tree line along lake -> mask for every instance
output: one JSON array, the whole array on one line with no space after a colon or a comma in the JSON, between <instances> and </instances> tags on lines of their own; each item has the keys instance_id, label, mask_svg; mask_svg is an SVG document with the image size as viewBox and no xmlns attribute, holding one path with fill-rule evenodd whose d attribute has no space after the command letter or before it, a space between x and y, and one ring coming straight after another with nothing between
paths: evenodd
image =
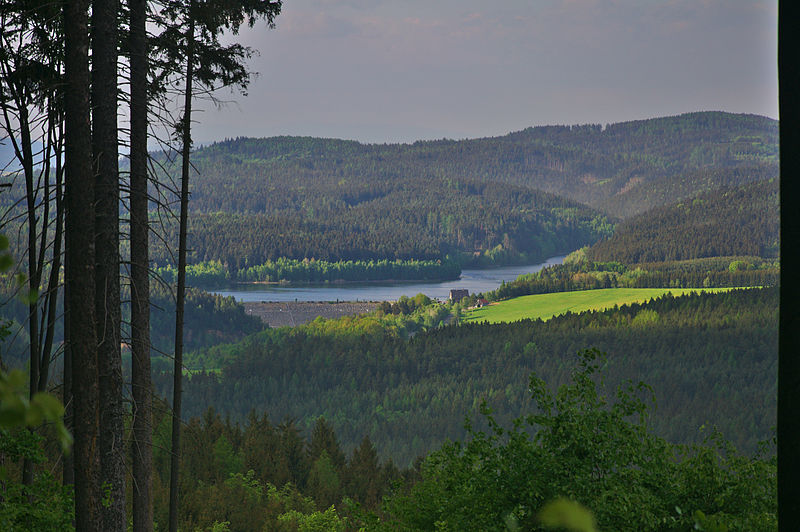
<instances>
[{"instance_id":1,"label":"tree line along lake","mask_svg":"<svg viewBox=\"0 0 800 532\"><path fill-rule=\"evenodd\" d=\"M548 266L562 263L564 255L549 258L539 264L503 267L490 269L477 269L463 270L459 279L441 282L382 282L285 286L257 284L240 285L227 289L214 291L223 296L232 296L239 302L320 302L395 301L404 295L411 297L421 292L433 299L443 300L448 298L451 289L465 289L472 293L483 293L497 289L504 282L512 281L521 275L538 271Z\"/></svg>"}]
</instances>

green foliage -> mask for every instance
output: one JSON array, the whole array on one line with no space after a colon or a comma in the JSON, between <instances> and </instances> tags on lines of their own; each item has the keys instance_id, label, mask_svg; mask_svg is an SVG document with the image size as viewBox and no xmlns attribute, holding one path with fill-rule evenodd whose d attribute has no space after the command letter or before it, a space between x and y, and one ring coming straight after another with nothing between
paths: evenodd
<instances>
[{"instance_id":1,"label":"green foliage","mask_svg":"<svg viewBox=\"0 0 800 532\"><path fill-rule=\"evenodd\" d=\"M25 396L24 391L28 380L25 374L18 370L13 370L8 373L0 371L0 430L39 426L44 422L50 422L54 424L59 441L65 451L69 449L72 439L63 422L64 408L60 401L51 394L42 392L37 393L29 401Z\"/></svg>"},{"instance_id":2,"label":"green foliage","mask_svg":"<svg viewBox=\"0 0 800 532\"><path fill-rule=\"evenodd\" d=\"M305 514L292 510L279 516L278 521L283 530L303 532L344 532L346 529L346 522L337 515L334 506L330 506L325 512L316 511L310 514Z\"/></svg>"},{"instance_id":3,"label":"green foliage","mask_svg":"<svg viewBox=\"0 0 800 532\"><path fill-rule=\"evenodd\" d=\"M339 187L314 178L312 183L294 174L279 182L263 183L263 170L251 178L237 177L241 187L255 187L252 198L264 198L268 204L256 208L229 206L204 211L201 206L190 218L191 247L197 251L192 262L221 261L233 275L259 277L270 272L259 273L257 266L285 258L300 261L314 259L327 262L445 261L449 258L464 265L487 265L507 263L531 263L570 249L591 243L609 234L607 225L596 219L606 217L588 208L542 192L517 187L467 181L458 189L450 188L443 179L421 179L417 176L376 181L368 178L356 186L375 186L369 197L350 206ZM170 260L167 249L153 249L155 260L163 265ZM432 272L439 277L451 275L449 265ZM407 266L399 270L408 269L417 277L416 267ZM306 204L315 204L315 209L307 210Z\"/></svg>"},{"instance_id":4,"label":"green foliage","mask_svg":"<svg viewBox=\"0 0 800 532\"><path fill-rule=\"evenodd\" d=\"M593 514L581 504L571 500L561 497L547 503L542 507L538 514L538 520L542 527L549 529L565 529L576 532L597 532L596 526Z\"/></svg>"},{"instance_id":5,"label":"green foliage","mask_svg":"<svg viewBox=\"0 0 800 532\"><path fill-rule=\"evenodd\" d=\"M459 263L449 260L393 260L345 261L331 262L311 259L295 260L281 257L276 260L230 272L224 265L217 261L202 262L186 266L187 283L195 287L217 287L229 285L234 282L328 283L333 282L360 282L382 280L448 280L458 278L461 272ZM178 274L175 266L157 267L157 274L167 282L173 283Z\"/></svg>"},{"instance_id":6,"label":"green foliage","mask_svg":"<svg viewBox=\"0 0 800 532\"><path fill-rule=\"evenodd\" d=\"M534 412L516 419L509 428L501 426L485 408L488 433L469 426L467 441L449 443L430 455L423 464L421 481L390 499L385 507L394 528L402 530L504 530L510 520L524 529L559 526L574 530L595 530L592 513L600 529L620 531L676 530L693 528L696 520L674 508L693 508L698 516L713 515L707 525L724 523L731 530L774 530L777 511L775 459L749 458L739 455L718 438L690 448L672 445L650 433L647 424L653 394L648 386L630 381L618 387L614 400L609 400L598 389L598 370L606 364L606 357L595 350L581 352L570 382L553 392L534 374L530 381ZM746 491L754 491L754 497L741 497Z\"/></svg>"},{"instance_id":7,"label":"green foliage","mask_svg":"<svg viewBox=\"0 0 800 532\"><path fill-rule=\"evenodd\" d=\"M0 529L9 531L30 532L62 532L73 530L74 510L73 496L71 487L63 486L53 478L50 473L43 472L36 476L32 485L26 486L17 482L4 482L3 497L0 503ZM9 438L8 433L0 434L0 439Z\"/></svg>"},{"instance_id":8,"label":"green foliage","mask_svg":"<svg viewBox=\"0 0 800 532\"><path fill-rule=\"evenodd\" d=\"M194 359L193 351L226 342L238 341L248 335L264 329L266 325L257 317L246 314L243 306L235 301L234 297L224 297L217 294L210 294L198 289L190 289L186 291L184 337L185 359L188 364ZM151 322L151 339L154 351L162 353L172 353L174 340L174 319L169 316L174 315L175 303L170 293L160 290L153 290L151 301L153 306ZM171 368L173 363L159 362L157 358L154 362L155 369L161 366Z\"/></svg>"},{"instance_id":9,"label":"green foliage","mask_svg":"<svg viewBox=\"0 0 800 532\"><path fill-rule=\"evenodd\" d=\"M26 429L39 426L44 422L52 423L55 429L56 437L65 453L69 450L72 438L63 423L64 408L58 399L47 393L37 393L29 400L26 393L28 378L22 371L14 370L7 372L0 368L0 458L0 485L2 492L0 499L0 529L25 531L58 532L73 529L74 509L72 490L57 483L49 472L35 475L31 484L25 485L8 475L6 464L25 459L38 464L45 460L42 444L42 437ZM0 273L6 271L14 262L7 252L9 240L0 233ZM10 321L0 318L0 345L9 334Z\"/></svg>"},{"instance_id":10,"label":"green foliage","mask_svg":"<svg viewBox=\"0 0 800 532\"><path fill-rule=\"evenodd\" d=\"M331 505L341 499L343 491L341 481L337 469L332 462L326 450L323 450L320 455L313 463L309 472L307 491L319 505Z\"/></svg>"},{"instance_id":11,"label":"green foliage","mask_svg":"<svg viewBox=\"0 0 800 532\"><path fill-rule=\"evenodd\" d=\"M195 529L198 532L229 532L230 530L229 525L231 524L227 521L218 522L220 521L214 521L210 527L204 530L199 528Z\"/></svg>"},{"instance_id":12,"label":"green foliage","mask_svg":"<svg viewBox=\"0 0 800 532\"><path fill-rule=\"evenodd\" d=\"M335 509L346 500L354 499L371 511L377 509L383 495L400 474L391 464L378 462L374 447L368 442L348 460L340 448L336 434L324 419L317 419L310 436L306 437L291 419L273 425L266 416L258 417L252 413L244 425L233 425L209 408L201 418L191 418L184 432L180 478L182 497L179 519L183 530L204 530L225 525L230 532L258 530L316 530L321 526L343 526L344 520ZM155 454L155 514L157 522L165 522L167 514L166 498L158 495L168 487L169 465L169 449L159 449ZM158 423L154 440L157 445L164 426L168 437L169 423Z\"/></svg>"},{"instance_id":13,"label":"green foliage","mask_svg":"<svg viewBox=\"0 0 800 532\"><path fill-rule=\"evenodd\" d=\"M9 248L9 240L4 234L0 234L0 272L4 272L9 270L13 265L13 257L8 250Z\"/></svg>"},{"instance_id":14,"label":"green foliage","mask_svg":"<svg viewBox=\"0 0 800 532\"><path fill-rule=\"evenodd\" d=\"M42 463L46 459L43 449L41 436L23 428L11 429L0 426L0 455L4 460L4 466L0 471L0 485L3 489L0 501L0 530L43 532L59 532L73 529L74 509L72 487L63 486L55 480L50 472L40 472L35 475L32 484L26 485L6 473L5 465L27 459L35 463Z\"/></svg>"}]
</instances>

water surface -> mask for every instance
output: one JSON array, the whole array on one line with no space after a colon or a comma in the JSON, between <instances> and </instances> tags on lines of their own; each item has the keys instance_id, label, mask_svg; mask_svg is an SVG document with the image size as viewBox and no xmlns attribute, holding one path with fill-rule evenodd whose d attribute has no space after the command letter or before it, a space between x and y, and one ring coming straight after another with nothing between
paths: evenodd
<instances>
[{"instance_id":1,"label":"water surface","mask_svg":"<svg viewBox=\"0 0 800 532\"><path fill-rule=\"evenodd\" d=\"M495 290L504 281L509 282L526 273L536 272L547 266L561 263L564 256L548 258L544 263L531 265L515 266L481 270L463 270L459 280L440 282L389 282L334 284L291 286L263 285L241 285L234 288L215 292L224 296L232 296L239 302L342 301L394 301L405 295L411 297L420 293L436 299L447 299L450 289L467 289L471 293L479 293Z\"/></svg>"}]
</instances>

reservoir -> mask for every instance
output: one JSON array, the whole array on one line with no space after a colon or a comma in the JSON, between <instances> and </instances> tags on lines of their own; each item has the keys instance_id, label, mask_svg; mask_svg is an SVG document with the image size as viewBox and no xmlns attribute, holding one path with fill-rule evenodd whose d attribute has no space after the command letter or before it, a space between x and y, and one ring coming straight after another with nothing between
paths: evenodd
<instances>
[{"instance_id":1,"label":"reservoir","mask_svg":"<svg viewBox=\"0 0 800 532\"><path fill-rule=\"evenodd\" d=\"M514 280L520 275L538 271L547 266L562 263L564 256L548 258L543 264L516 266L479 270L463 270L459 280L440 282L384 282L287 286L257 284L249 285L241 285L231 289L214 291L222 296L233 296L238 302L266 302L353 301L394 301L405 295L409 297L422 293L432 298L442 300L448 298L450 289L467 289L471 294L492 291L499 287L503 281L508 282Z\"/></svg>"}]
</instances>

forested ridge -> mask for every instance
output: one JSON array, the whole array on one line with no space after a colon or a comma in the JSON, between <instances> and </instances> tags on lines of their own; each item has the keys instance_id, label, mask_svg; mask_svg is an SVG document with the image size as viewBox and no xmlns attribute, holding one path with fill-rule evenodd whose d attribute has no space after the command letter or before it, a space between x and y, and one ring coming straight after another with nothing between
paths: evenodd
<instances>
[{"instance_id":1,"label":"forested ridge","mask_svg":"<svg viewBox=\"0 0 800 532\"><path fill-rule=\"evenodd\" d=\"M592 246L586 253L588 258L599 261L618 261L630 264L649 262L662 262L720 256L737 256L777 257L779 249L779 183L777 178L732 188L723 188L702 194L668 206L658 207L628 219L617 226L613 236Z\"/></svg>"},{"instance_id":2,"label":"forested ridge","mask_svg":"<svg viewBox=\"0 0 800 532\"><path fill-rule=\"evenodd\" d=\"M605 211L625 219L655 208L667 206L703 193L725 188L732 188L754 182L769 180L778 177L778 165L765 163L754 166L724 167L708 167L674 175L650 183L646 186L635 186L620 192L602 202L598 207Z\"/></svg>"},{"instance_id":3,"label":"forested ridge","mask_svg":"<svg viewBox=\"0 0 800 532\"><path fill-rule=\"evenodd\" d=\"M194 211L258 211L270 201L262 192L279 191L282 182L321 186L328 183L350 190L343 196L344 202L357 203L373 195L381 195L381 183L406 178L466 179L492 183L501 182L549 192L597 207L609 198L639 188L646 189L663 180L708 169L739 168L745 175L750 167L759 179L777 167L778 122L765 117L717 112L701 112L605 125L539 126L497 137L462 140L421 141L411 144L363 144L353 141L304 137L278 137L266 139L238 138L212 144L196 152L196 163L205 177L197 182L193 197ZM710 185L691 179L681 179L692 194ZM291 204L303 191L295 187L295 193L285 198ZM215 193L225 190L224 198ZM735 179L749 179L739 174Z\"/></svg>"},{"instance_id":4,"label":"forested ridge","mask_svg":"<svg viewBox=\"0 0 800 532\"><path fill-rule=\"evenodd\" d=\"M722 113L692 113L679 116L602 125L536 127L499 137L454 141L448 140L383 145L307 137L239 138L216 143L197 150L192 160L200 175L193 183L191 225L192 262L219 260L232 271L284 257L299 260L442 259L449 255L465 264L478 265L533 262L550 254L591 243L611 233L611 221L703 192L776 177L777 169L777 122L763 117ZM156 247L154 257L163 265L171 259L165 249ZM573 201L609 212L610 219Z\"/></svg>"},{"instance_id":5,"label":"forested ridge","mask_svg":"<svg viewBox=\"0 0 800 532\"><path fill-rule=\"evenodd\" d=\"M448 257L468 265L532 262L591 243L610 233L613 227L607 217L582 205L549 194L508 185L500 186L461 179L398 177L375 183L371 181L342 180L335 176L321 176L310 181L293 175L264 177L259 169L258 178L250 178L250 186L242 175L227 176L225 187L235 187L251 205L227 205L227 198L237 198L235 193L199 183L193 197L200 197L198 204L212 206L213 212L193 212L191 216L191 244L194 262L218 260L234 271L282 258L334 261L362 260L440 260ZM155 246L154 259L162 265L171 259L164 248ZM222 201L214 203L201 192L204 186L210 187L207 194ZM237 171L235 165L226 171Z\"/></svg>"},{"instance_id":6,"label":"forested ridge","mask_svg":"<svg viewBox=\"0 0 800 532\"><path fill-rule=\"evenodd\" d=\"M381 455L403 465L440 445L445 439L464 437L463 419L485 399L501 420L508 420L531 405L524 377L534 370L553 384L564 382L571 357L581 349L591 345L609 353L607 379L611 385L629 377L652 383L657 396L665 398L653 416L653 430L672 441L698 441L700 426L716 426L742 449L754 451L758 441L769 438L774 424L777 348L777 290L773 288L662 298L643 305L626 306L619 309L558 317L546 322L524 322L500 325L471 324L436 329L405 340L383 327L359 328L358 320L343 320L324 328L308 327L262 331L238 344L215 347L202 358L206 364L222 363L221 372L195 373L186 389L185 405L190 415L200 415L209 403L240 421L255 404L274 419L292 418L305 429L321 414L330 422L347 450L367 434ZM155 378L160 394L170 388L168 379Z\"/></svg>"},{"instance_id":7,"label":"forested ridge","mask_svg":"<svg viewBox=\"0 0 800 532\"><path fill-rule=\"evenodd\" d=\"M198 173L192 181L189 263L220 261L229 274L281 258L336 261L381 260L441 260L447 257L472 266L532 262L594 242L610 235L615 220L720 189L773 178L777 175L777 122L761 116L705 112L607 125L534 127L499 137L454 141L446 140L384 145L305 137L237 138L197 149L191 160ZM175 261L163 242L174 241L176 226L167 220L165 239L154 239L151 257L162 267ZM25 192L15 187L1 198L9 206ZM178 168L162 160L164 172L176 172Z\"/></svg>"},{"instance_id":8,"label":"forested ridge","mask_svg":"<svg viewBox=\"0 0 800 532\"><path fill-rule=\"evenodd\" d=\"M620 222L611 236L570 254L561 265L555 265L504 284L487 296L491 301L524 295L573 290L620 287L638 288L651 287L718 287L773 286L780 283L780 267L777 255L780 248L779 183L775 178L733 187L723 187L696 195L666 206L656 207Z\"/></svg>"}]
</instances>

